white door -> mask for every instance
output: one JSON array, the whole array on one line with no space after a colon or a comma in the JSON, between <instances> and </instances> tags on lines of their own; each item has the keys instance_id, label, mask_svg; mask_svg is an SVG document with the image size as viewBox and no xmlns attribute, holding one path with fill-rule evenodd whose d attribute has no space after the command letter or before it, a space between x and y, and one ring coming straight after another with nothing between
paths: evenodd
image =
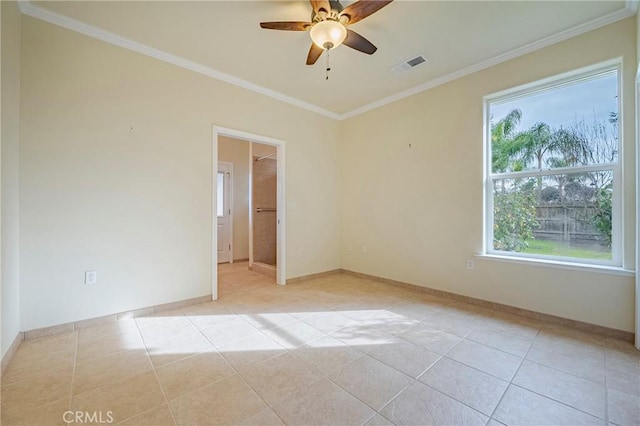
<instances>
[{"instance_id":1,"label":"white door","mask_svg":"<svg viewBox=\"0 0 640 426\"><path fill-rule=\"evenodd\" d=\"M232 167L230 163L218 162L217 185L217 240L218 263L232 262L232 219L231 198L230 194L231 190Z\"/></svg>"}]
</instances>

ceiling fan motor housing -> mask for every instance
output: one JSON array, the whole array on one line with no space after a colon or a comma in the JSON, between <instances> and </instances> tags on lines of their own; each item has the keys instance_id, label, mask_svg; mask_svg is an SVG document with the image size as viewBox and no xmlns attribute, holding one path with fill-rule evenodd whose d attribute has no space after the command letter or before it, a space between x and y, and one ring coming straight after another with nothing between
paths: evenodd
<instances>
[{"instance_id":1,"label":"ceiling fan motor housing","mask_svg":"<svg viewBox=\"0 0 640 426\"><path fill-rule=\"evenodd\" d=\"M321 8L318 12L312 11L311 22L317 22L329 19L329 20L333 20L338 21L344 24L343 20L349 18L347 17L343 17L344 19L341 19L340 14L344 9L340 2L336 0L331 0L328 2L331 10L325 10L325 8Z\"/></svg>"}]
</instances>

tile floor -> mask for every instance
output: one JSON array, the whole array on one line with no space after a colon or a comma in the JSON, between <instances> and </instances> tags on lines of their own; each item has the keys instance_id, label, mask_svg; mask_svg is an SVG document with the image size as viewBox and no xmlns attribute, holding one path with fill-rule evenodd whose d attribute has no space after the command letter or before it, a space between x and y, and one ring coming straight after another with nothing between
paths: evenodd
<instances>
[{"instance_id":1,"label":"tile floor","mask_svg":"<svg viewBox=\"0 0 640 426\"><path fill-rule=\"evenodd\" d=\"M83 420L128 425L278 425L282 424L371 425L581 425L640 425L640 353L628 343L542 323L343 274L280 287L264 276L246 270L246 263L220 266L220 300L156 314L23 342L2 380L2 425L34 425L65 424L63 414L67 411L89 413Z\"/></svg>"}]
</instances>

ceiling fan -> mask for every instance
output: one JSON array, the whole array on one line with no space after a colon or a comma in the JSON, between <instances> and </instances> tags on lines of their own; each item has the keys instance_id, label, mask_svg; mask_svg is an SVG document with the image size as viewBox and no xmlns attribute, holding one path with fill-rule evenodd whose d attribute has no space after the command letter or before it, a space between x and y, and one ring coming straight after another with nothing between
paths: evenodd
<instances>
[{"instance_id":1,"label":"ceiling fan","mask_svg":"<svg viewBox=\"0 0 640 426\"><path fill-rule=\"evenodd\" d=\"M309 31L313 42L309 51L306 62L307 65L314 65L325 50L333 49L342 44L369 55L373 54L378 49L371 42L348 27L374 13L394 0L360 0L344 8L338 0L310 0L313 11L309 22L300 21L278 22L261 22L260 26L265 29L293 31Z\"/></svg>"}]
</instances>

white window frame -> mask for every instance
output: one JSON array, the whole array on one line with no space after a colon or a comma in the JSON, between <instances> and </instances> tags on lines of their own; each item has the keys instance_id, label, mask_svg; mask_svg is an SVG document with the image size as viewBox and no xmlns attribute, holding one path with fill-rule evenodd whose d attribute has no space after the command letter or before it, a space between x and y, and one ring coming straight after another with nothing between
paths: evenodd
<instances>
[{"instance_id":1,"label":"white window frame","mask_svg":"<svg viewBox=\"0 0 640 426\"><path fill-rule=\"evenodd\" d=\"M504 257L522 261L564 263L572 265L623 267L624 234L623 229L623 175L622 171L623 157L623 143L622 82L622 59L618 58L613 60L559 75L485 96L483 102L484 190L484 197L483 219L484 223L483 242L483 255ZM618 159L616 163L603 163L585 166L502 173L492 173L491 144L490 104L499 101L509 101L577 82L590 79L598 75L613 71L617 71L618 109ZM586 173L600 170L612 170L613 174L611 260L603 260L556 256L498 250L493 248L493 180L520 178L535 178L563 174Z\"/></svg>"}]
</instances>

